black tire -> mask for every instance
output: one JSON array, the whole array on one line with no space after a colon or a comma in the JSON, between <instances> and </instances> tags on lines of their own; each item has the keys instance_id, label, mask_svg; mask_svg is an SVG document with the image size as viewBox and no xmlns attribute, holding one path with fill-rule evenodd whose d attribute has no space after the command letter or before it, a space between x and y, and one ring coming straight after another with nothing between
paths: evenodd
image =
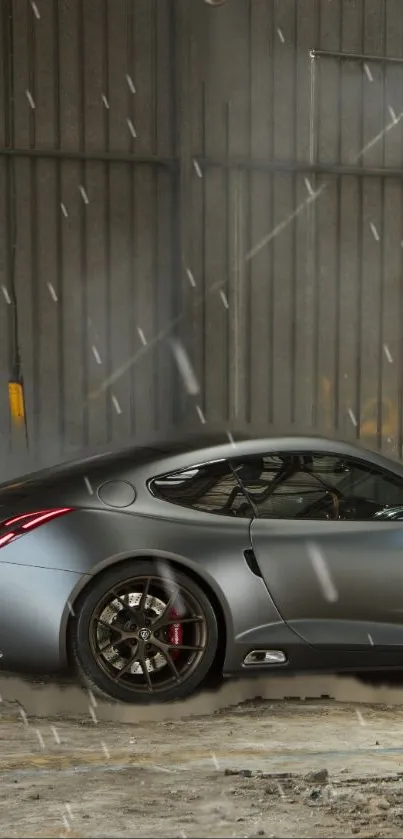
<instances>
[{"instance_id":1,"label":"black tire","mask_svg":"<svg viewBox=\"0 0 403 839\"><path fill-rule=\"evenodd\" d=\"M111 568L94 580L75 606L76 615L72 621L69 640L72 658L80 679L85 685L106 698L128 703L168 702L182 699L194 693L205 682L214 662L218 646L218 627L215 612L208 598L200 586L184 573L156 560L136 560ZM180 613L174 612L187 644L172 645L169 629L173 620L169 606L176 587L182 608ZM106 661L103 651L110 650L112 655L117 655L119 662L125 662L120 676L116 664ZM130 605L124 600L130 590L132 599L140 596L140 583L143 587L138 605ZM140 636L140 623L152 634L147 643ZM154 617L153 608L161 603L166 608ZM98 649L99 635L103 631L106 636L102 648ZM99 615L109 614L108 609L113 611L113 618L106 622ZM137 654L140 660L133 659L129 669L124 672L130 659ZM123 632L133 632L136 637L123 638ZM123 628L122 622L127 616L129 626L128 630ZM159 659L159 670L148 670ZM178 657L178 665L173 660L173 654ZM138 669L136 673L131 672L133 665ZM113 595L120 592L121 600ZM114 614L118 604L121 609ZM141 647L142 653L135 653Z\"/></svg>"}]
</instances>

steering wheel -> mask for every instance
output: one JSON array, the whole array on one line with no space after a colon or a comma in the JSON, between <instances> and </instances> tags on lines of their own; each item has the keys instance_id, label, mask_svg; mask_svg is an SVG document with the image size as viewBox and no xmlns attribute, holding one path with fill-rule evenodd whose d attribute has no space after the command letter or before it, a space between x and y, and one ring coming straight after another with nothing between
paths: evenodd
<instances>
[{"instance_id":1,"label":"steering wheel","mask_svg":"<svg viewBox=\"0 0 403 839\"><path fill-rule=\"evenodd\" d=\"M313 513L318 512L327 504L330 495L332 504L331 505L332 513L331 520L338 520L340 513L340 500L337 494L327 489L323 497L314 502L305 510L297 515L296 518L304 518L309 517Z\"/></svg>"}]
</instances>

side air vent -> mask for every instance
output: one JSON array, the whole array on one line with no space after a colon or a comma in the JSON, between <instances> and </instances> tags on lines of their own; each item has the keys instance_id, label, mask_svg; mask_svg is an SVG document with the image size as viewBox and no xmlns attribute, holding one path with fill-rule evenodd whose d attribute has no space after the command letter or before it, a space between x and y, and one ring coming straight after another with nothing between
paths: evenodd
<instances>
[{"instance_id":1,"label":"side air vent","mask_svg":"<svg viewBox=\"0 0 403 839\"><path fill-rule=\"evenodd\" d=\"M262 575L259 568L253 549L248 549L244 551L244 557L247 564L252 573L258 577L262 579Z\"/></svg>"}]
</instances>

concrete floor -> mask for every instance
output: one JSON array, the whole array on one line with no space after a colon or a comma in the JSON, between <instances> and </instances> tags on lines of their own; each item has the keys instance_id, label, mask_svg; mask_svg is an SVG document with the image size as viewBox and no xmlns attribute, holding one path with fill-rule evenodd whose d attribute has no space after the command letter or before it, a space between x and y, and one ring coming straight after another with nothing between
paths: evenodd
<instances>
[{"instance_id":1,"label":"concrete floor","mask_svg":"<svg viewBox=\"0 0 403 839\"><path fill-rule=\"evenodd\" d=\"M77 688L27 684L17 679L2 679L0 686L3 701L0 722L0 837L56 836L83 837L213 837L351 837L397 837L403 834L403 690L367 689L350 679L281 679L226 685L222 691L164 708L132 708L94 703L93 698ZM285 695L319 697L322 693L342 699L283 700ZM252 699L258 693L267 698Z\"/></svg>"}]
</instances>

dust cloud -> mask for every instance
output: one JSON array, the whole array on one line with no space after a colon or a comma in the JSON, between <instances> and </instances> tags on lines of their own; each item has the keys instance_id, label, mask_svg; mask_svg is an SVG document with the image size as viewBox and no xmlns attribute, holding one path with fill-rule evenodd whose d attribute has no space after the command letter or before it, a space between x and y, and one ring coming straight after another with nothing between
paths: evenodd
<instances>
[{"instance_id":1,"label":"dust cloud","mask_svg":"<svg viewBox=\"0 0 403 839\"><path fill-rule=\"evenodd\" d=\"M103 722L133 723L172 720L195 716L207 716L249 700L259 698L267 700L297 699L304 700L327 698L339 702L390 705L403 705L403 687L377 686L361 683L356 678L329 676L277 677L225 682L217 692L204 692L184 701L164 704L132 706L98 700L91 717ZM90 698L88 692L73 684L37 683L4 674L0 679L0 691L4 705L16 703L29 715L37 717L86 717L90 718Z\"/></svg>"}]
</instances>

